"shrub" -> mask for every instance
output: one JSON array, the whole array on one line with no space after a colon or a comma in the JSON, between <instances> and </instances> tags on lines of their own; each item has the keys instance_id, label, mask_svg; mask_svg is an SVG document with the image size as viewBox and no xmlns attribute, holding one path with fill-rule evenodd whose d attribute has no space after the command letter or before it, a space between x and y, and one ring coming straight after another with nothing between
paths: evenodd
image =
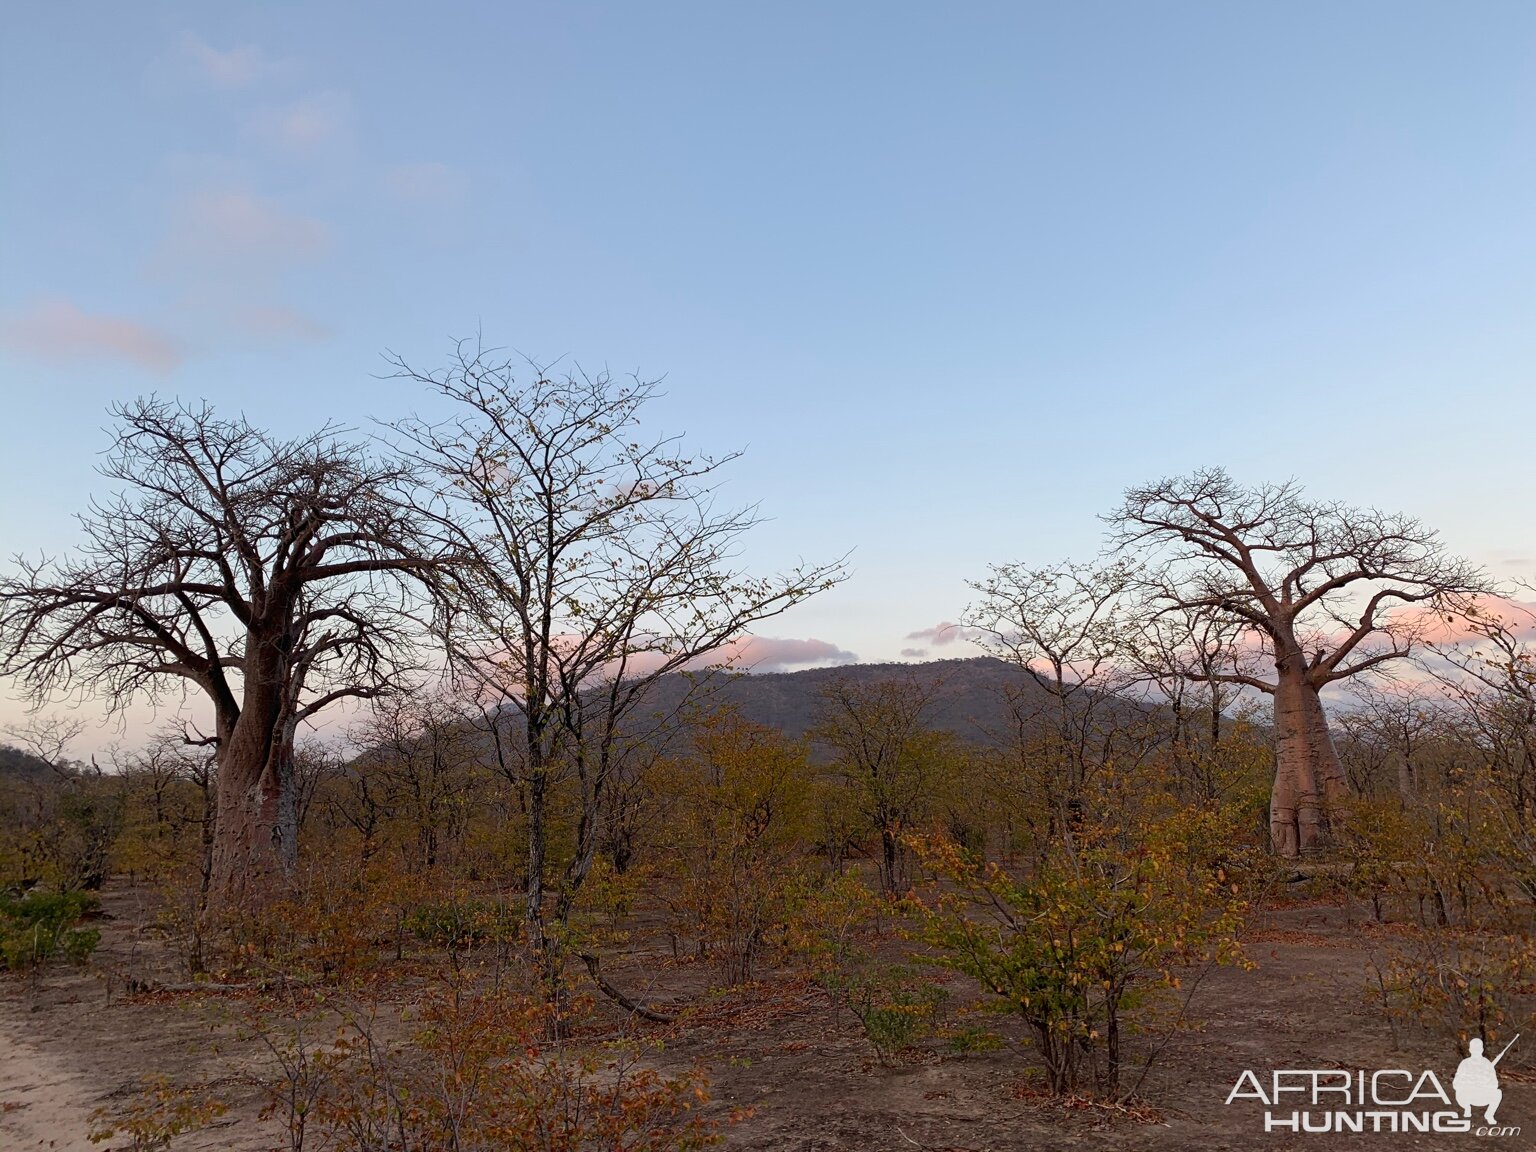
<instances>
[{"instance_id":1,"label":"shrub","mask_svg":"<svg viewBox=\"0 0 1536 1152\"><path fill-rule=\"evenodd\" d=\"M921 857L951 885L928 909L922 936L936 951L935 963L973 977L993 998L994 1008L1021 1016L1042 1061L1051 1092L1064 1095L1087 1089L1118 1096L1129 1034L1156 1022L1161 1004L1183 985L1182 969L1242 960L1236 938L1244 907L1224 868L1212 860L1223 839L1211 834L1220 822L1214 813L1193 808L1138 827L1081 826L1074 837L1048 846L1029 875L1016 878L997 863L980 863L947 841L915 842Z\"/></svg>"},{"instance_id":2,"label":"shrub","mask_svg":"<svg viewBox=\"0 0 1536 1152\"><path fill-rule=\"evenodd\" d=\"M520 924L501 901L460 899L420 906L405 916L405 926L417 939L456 952L491 941L517 937Z\"/></svg>"},{"instance_id":3,"label":"shrub","mask_svg":"<svg viewBox=\"0 0 1536 1152\"><path fill-rule=\"evenodd\" d=\"M397 941L397 897L405 880L383 860L376 860L362 869L334 859L309 862L285 897L229 916L211 917L206 925L199 926L195 907L191 917L182 915L181 931L206 933L207 967L227 977L238 975L297 979L303 981L339 984L364 976L385 959L383 949Z\"/></svg>"},{"instance_id":4,"label":"shrub","mask_svg":"<svg viewBox=\"0 0 1536 1152\"><path fill-rule=\"evenodd\" d=\"M996 1032L972 1026L960 1026L946 1030L943 1034L946 1050L953 1055L983 1054L997 1051L1005 1047L1005 1042Z\"/></svg>"},{"instance_id":5,"label":"shrub","mask_svg":"<svg viewBox=\"0 0 1536 1152\"><path fill-rule=\"evenodd\" d=\"M1461 1053L1471 1037L1493 1046L1516 1032L1529 1031L1536 1020L1536 944L1522 934L1483 929L1475 930L1428 928L1394 940L1383 959L1373 958L1377 986L1375 993L1396 1039L1402 1024L1414 1022Z\"/></svg>"},{"instance_id":6,"label":"shrub","mask_svg":"<svg viewBox=\"0 0 1536 1152\"><path fill-rule=\"evenodd\" d=\"M900 1057L934 1034L939 1010L947 996L945 990L920 978L913 968L905 965L870 965L859 971L829 974L822 978L822 986L857 1017L881 1064L889 1065L898 1062Z\"/></svg>"},{"instance_id":7,"label":"shrub","mask_svg":"<svg viewBox=\"0 0 1536 1152\"><path fill-rule=\"evenodd\" d=\"M899 907L877 896L851 875L830 877L798 893L795 911L788 924L788 945L834 1002L857 1017L881 1064L891 1064L935 1033L939 1011L948 994L942 988L923 980L911 966L883 962L864 941L878 934L875 927L881 915Z\"/></svg>"},{"instance_id":8,"label":"shrub","mask_svg":"<svg viewBox=\"0 0 1536 1152\"><path fill-rule=\"evenodd\" d=\"M718 1141L717 1126L697 1113L708 1096L699 1073L669 1079L644 1066L635 1050L617 1047L586 1054L548 1041L547 1008L535 1000L496 993L472 993L456 985L430 995L420 1008L419 1025L405 1040L389 1040L391 1030L370 1013L346 1013L341 1029L321 1044L296 1025L284 1036L262 1033L278 1062L280 1074L267 1084L268 1114L282 1118L289 1129L289 1148L301 1152L311 1138L316 1146L382 1152L495 1152L509 1148L557 1152L692 1152Z\"/></svg>"},{"instance_id":9,"label":"shrub","mask_svg":"<svg viewBox=\"0 0 1536 1152\"><path fill-rule=\"evenodd\" d=\"M99 902L95 897L81 892L35 892L20 898L0 897L0 957L9 970L23 970L36 967L54 958L63 958L75 963L82 963L99 944L100 932L95 929L83 929L75 926L87 915L97 909Z\"/></svg>"},{"instance_id":10,"label":"shrub","mask_svg":"<svg viewBox=\"0 0 1536 1152\"><path fill-rule=\"evenodd\" d=\"M131 1143L116 1146L124 1152L155 1152L169 1147L176 1136L203 1128L227 1111L228 1105L223 1101L208 1095L205 1086L175 1086L164 1076L147 1077L142 1088L121 1107L114 1109L103 1107L93 1111L89 1138L92 1143L100 1143L121 1135L127 1136Z\"/></svg>"}]
</instances>

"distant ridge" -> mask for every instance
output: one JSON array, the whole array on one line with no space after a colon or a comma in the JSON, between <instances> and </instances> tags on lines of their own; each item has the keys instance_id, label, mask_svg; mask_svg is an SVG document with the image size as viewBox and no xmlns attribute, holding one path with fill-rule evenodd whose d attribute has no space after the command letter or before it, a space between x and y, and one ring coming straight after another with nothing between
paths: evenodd
<instances>
[{"instance_id":1,"label":"distant ridge","mask_svg":"<svg viewBox=\"0 0 1536 1152\"><path fill-rule=\"evenodd\" d=\"M1029 723L1038 723L1053 700L1020 666L989 656L913 663L859 663L789 672L757 673L746 671L706 674L672 673L652 684L624 727L657 735L672 729L670 720L692 708L706 713L725 707L736 709L745 720L782 731L790 739L803 739L818 720L824 689L838 680L866 686L894 680L910 680L933 691L921 719L927 728L951 733L971 743L1001 745L1016 737L1009 699L1025 702ZM1105 714L1145 712L1146 706L1126 697L1112 700ZM516 725L516 707L508 704L500 714L499 723ZM363 748L353 762L367 762L372 752Z\"/></svg>"},{"instance_id":2,"label":"distant ridge","mask_svg":"<svg viewBox=\"0 0 1536 1152\"><path fill-rule=\"evenodd\" d=\"M0 744L0 778L36 779L50 775L52 771L48 763L40 758L13 746Z\"/></svg>"},{"instance_id":3,"label":"distant ridge","mask_svg":"<svg viewBox=\"0 0 1536 1152\"><path fill-rule=\"evenodd\" d=\"M705 706L733 705L747 720L779 729L792 738L802 738L815 723L822 691L834 681L843 680L862 685L909 678L922 685L935 685L933 697L923 716L927 726L983 743L1000 736L1006 725L1005 693L1010 690L1039 693L1043 704L1046 695L1021 668L992 656L920 662L851 664L792 672L720 674L710 680L701 700ZM687 689L683 676L671 676L659 681L653 690L652 706L659 711L676 707Z\"/></svg>"}]
</instances>

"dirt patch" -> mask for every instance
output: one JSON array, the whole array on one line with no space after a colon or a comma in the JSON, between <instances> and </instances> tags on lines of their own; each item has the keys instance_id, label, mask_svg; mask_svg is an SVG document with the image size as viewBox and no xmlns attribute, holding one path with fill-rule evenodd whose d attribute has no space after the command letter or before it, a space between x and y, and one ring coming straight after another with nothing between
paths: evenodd
<instances>
[{"instance_id":1,"label":"dirt patch","mask_svg":"<svg viewBox=\"0 0 1536 1152\"><path fill-rule=\"evenodd\" d=\"M9 1149L83 1148L88 1146L87 1116L91 1110L93 1087L64 1060L30 1042L7 1001L0 1013L0 1094L0 1146Z\"/></svg>"},{"instance_id":2,"label":"dirt patch","mask_svg":"<svg viewBox=\"0 0 1536 1152\"><path fill-rule=\"evenodd\" d=\"M39 980L0 979L0 1150L46 1148L99 1151L126 1145L126 1137L95 1145L87 1140L94 1112L117 1108L144 1089L146 1078L159 1075L186 1086L215 1084L220 1097L232 1101L231 1111L203 1130L176 1138L173 1149L213 1152L260 1152L279 1147L280 1130L256 1119L262 1103L254 1085L239 1082L241 1072L266 1069L260 1047L238 1038L234 1006L210 997L131 996L123 983L127 975L163 980L176 976L175 960L151 926L152 916L140 892L110 889L103 894L102 944L88 966L49 968Z\"/></svg>"},{"instance_id":3,"label":"dirt patch","mask_svg":"<svg viewBox=\"0 0 1536 1152\"><path fill-rule=\"evenodd\" d=\"M1242 1071L1280 1068L1433 1069L1448 1090L1457 1059L1447 1042L1413 1032L1394 1052L1389 1028L1368 1000L1367 959L1380 934L1365 932L1339 908L1320 903L1277 911L1253 932L1248 948L1256 970L1219 969L1207 978L1194 1005L1201 1024L1172 1038L1142 1088L1150 1107L1120 1110L1047 1101L1031 1085L1028 1054L1006 1021L987 1019L1015 1045L1000 1051L962 1056L933 1050L891 1069L877 1064L855 1021L814 985L782 973L745 995L710 995L704 966L677 962L660 941L638 935L625 955L604 963L611 980L650 1002L697 1006L674 1026L644 1025L639 1034L664 1041L657 1063L670 1071L705 1064L718 1112L741 1108L750 1113L727 1131L726 1148L767 1152L973 1152L1088 1147L1122 1149L1456 1148L1475 1138L1461 1134L1265 1135L1260 1104L1223 1102ZM238 1028L239 999L195 996L127 996L119 977L130 971L169 974L175 966L145 924L143 906L132 893L107 892L103 948L87 969L52 969L36 988L10 978L0 988L0 1148L90 1149L84 1134L92 1110L130 1096L148 1074L162 1073L181 1083L215 1084L232 1109L211 1128L178 1138L173 1148L252 1152L282 1146L281 1129L256 1117L262 1103L251 1078L271 1071L263 1048ZM1499 1120L1536 1131L1536 1089L1511 1061Z\"/></svg>"}]
</instances>

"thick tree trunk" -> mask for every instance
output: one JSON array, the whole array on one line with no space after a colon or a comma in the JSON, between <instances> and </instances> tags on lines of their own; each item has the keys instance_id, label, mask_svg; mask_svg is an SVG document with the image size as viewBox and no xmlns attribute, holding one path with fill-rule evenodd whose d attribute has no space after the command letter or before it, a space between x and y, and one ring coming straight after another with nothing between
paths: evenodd
<instances>
[{"instance_id":1,"label":"thick tree trunk","mask_svg":"<svg viewBox=\"0 0 1536 1152\"><path fill-rule=\"evenodd\" d=\"M1271 835L1273 850L1287 858L1320 851L1326 846L1329 819L1342 815L1348 792L1347 780L1331 739L1318 691L1303 671L1294 665L1280 667L1274 699L1274 720L1276 731L1276 774L1271 801Z\"/></svg>"},{"instance_id":2,"label":"thick tree trunk","mask_svg":"<svg viewBox=\"0 0 1536 1152\"><path fill-rule=\"evenodd\" d=\"M1276 773L1271 795L1270 820L1272 848L1279 855L1292 858L1300 854L1304 836L1313 834L1311 830L1304 832L1304 825L1316 818L1316 787L1311 772L1310 745L1304 698L1304 686L1300 677L1281 670L1274 695L1274 722L1276 733Z\"/></svg>"},{"instance_id":3,"label":"thick tree trunk","mask_svg":"<svg viewBox=\"0 0 1536 1152\"><path fill-rule=\"evenodd\" d=\"M296 822L290 781L283 780L281 759L234 744L229 753L221 757L211 879L213 904L222 911L241 910L263 903L284 889L292 877L296 863Z\"/></svg>"},{"instance_id":4,"label":"thick tree trunk","mask_svg":"<svg viewBox=\"0 0 1536 1152\"><path fill-rule=\"evenodd\" d=\"M259 906L285 891L292 879L297 863L297 823L291 740L285 738L281 669L258 667L247 672L244 702L236 720L220 724L216 818L212 859L211 902L215 910L226 915Z\"/></svg>"}]
</instances>

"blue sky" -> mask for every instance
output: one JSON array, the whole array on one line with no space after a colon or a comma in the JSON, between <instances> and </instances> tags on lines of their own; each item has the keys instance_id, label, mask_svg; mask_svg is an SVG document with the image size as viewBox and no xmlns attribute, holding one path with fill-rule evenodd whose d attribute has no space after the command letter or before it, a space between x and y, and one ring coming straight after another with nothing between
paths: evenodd
<instances>
[{"instance_id":1,"label":"blue sky","mask_svg":"<svg viewBox=\"0 0 1536 1152\"><path fill-rule=\"evenodd\" d=\"M747 547L756 568L853 552L849 583L764 630L781 638L818 639L865 660L896 658L915 632L956 617L988 562L1089 557L1124 486L1214 463L1252 481L1300 477L1315 495L1416 513L1501 576L1536 574L1529 466L1536 352L1536 8L1526 4L416 4L299 4L110 3L12 6L0 43L0 386L0 552L65 549L90 491L108 402L150 391L207 399L285 431L431 409L426 397L378 376L386 347L430 368L472 331L535 356L667 377L653 423L709 451L745 447L726 492L772 516Z\"/></svg>"}]
</instances>

